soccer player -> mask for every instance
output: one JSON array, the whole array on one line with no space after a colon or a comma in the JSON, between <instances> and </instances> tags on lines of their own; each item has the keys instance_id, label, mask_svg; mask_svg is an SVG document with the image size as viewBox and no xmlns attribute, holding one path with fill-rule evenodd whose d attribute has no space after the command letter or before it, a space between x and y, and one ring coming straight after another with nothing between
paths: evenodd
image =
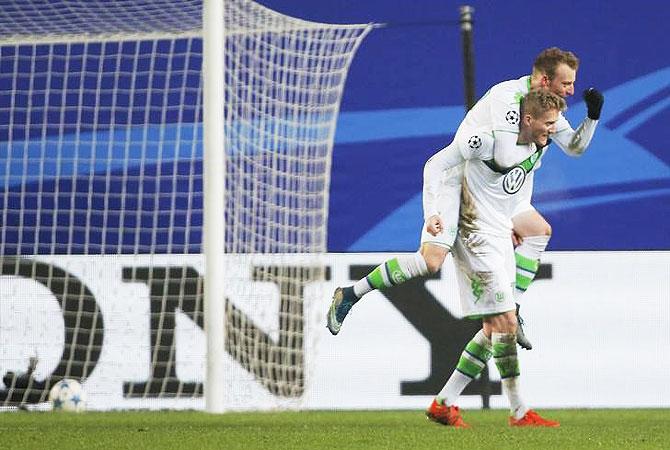
<instances>
[{"instance_id":1,"label":"soccer player","mask_svg":"<svg viewBox=\"0 0 670 450\"><path fill-rule=\"evenodd\" d=\"M489 127L476 130L469 136L460 133L452 143L429 159L424 170L423 204L430 215L427 232L436 237L440 234L438 207L439 198L443 190L443 173L456 167L463 167L462 194L459 222L459 232L453 247L463 315L471 319L482 319L483 326L466 346L454 371L444 387L433 401L426 413L431 420L454 427L467 427L456 404L457 399L468 384L477 377L492 355L500 373L503 390L510 403L511 415L508 423L513 426L534 426L557 427L558 423L543 418L526 406L521 397L518 384L520 374L516 343L517 320L513 288L515 284L515 260L512 239L512 218L520 203L525 200L524 192L533 173L539 167L551 133L555 133L560 113L565 107L565 100L546 90L535 90L525 95L520 106L519 131L515 146L509 147L499 137L499 133Z\"/></svg>"},{"instance_id":2,"label":"soccer player","mask_svg":"<svg viewBox=\"0 0 670 450\"><path fill-rule=\"evenodd\" d=\"M491 88L466 116L457 133L469 131L478 127L491 125L499 134L501 140L509 140L508 145L513 145L518 137L519 100L531 90L546 89L563 98L574 95L574 85L579 64L578 58L571 52L552 47L542 51L536 58L531 75L500 83ZM520 297L528 288L535 276L538 268L541 255L545 250L551 236L551 228L547 221L539 214L531 204L533 177L532 173L527 183L531 186L525 190L525 198L514 213L513 229L516 246L515 252L517 271L515 294L517 302L517 316ZM587 89L583 96L588 108L587 116L575 131L561 113L552 139L569 156L580 156L586 149L594 134L604 100L602 95L596 89ZM518 341L522 348L531 349L532 345L523 332L521 325L518 331Z\"/></svg>"},{"instance_id":3,"label":"soccer player","mask_svg":"<svg viewBox=\"0 0 670 450\"><path fill-rule=\"evenodd\" d=\"M390 259L376 268L367 276L349 287L336 289L327 319L329 331L334 334L338 333L346 316L353 305L364 295L374 289L383 289L415 277L437 272L453 245L457 230L457 219L460 200L462 168L454 168L446 175L444 184L434 211L427 211L424 204L425 227L422 234L420 250L414 254ZM499 147L516 145L519 132L519 103L521 98L532 90L545 89L564 98L574 94L574 84L579 61L573 53L553 47L542 51L535 60L531 75L500 83L492 87L467 114L457 131L456 137L469 136L480 127L489 127L498 134ZM515 212L513 220L516 249L517 273L515 295L518 301L533 280L539 266L539 260L549 241L551 234L551 226L531 205L533 175L531 174L523 193L526 197ZM603 103L603 96L596 89L588 89L584 94L589 113L575 131L560 113L555 133L552 137L565 152L573 156L580 156L589 144L594 133ZM531 349L532 345L518 327L518 341L522 348ZM440 231L438 236L432 236L428 229ZM432 222L428 222L429 217L434 216Z\"/></svg>"}]
</instances>

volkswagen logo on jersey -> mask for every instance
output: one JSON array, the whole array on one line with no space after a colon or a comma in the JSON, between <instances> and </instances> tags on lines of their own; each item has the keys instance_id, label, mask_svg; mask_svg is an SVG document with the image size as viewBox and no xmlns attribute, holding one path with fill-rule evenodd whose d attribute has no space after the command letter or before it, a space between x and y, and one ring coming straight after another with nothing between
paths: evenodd
<instances>
[{"instance_id":1,"label":"volkswagen logo on jersey","mask_svg":"<svg viewBox=\"0 0 670 450\"><path fill-rule=\"evenodd\" d=\"M511 125L515 125L519 123L519 113L515 110L510 110L506 113L505 117L506 121Z\"/></svg>"},{"instance_id":2,"label":"volkswagen logo on jersey","mask_svg":"<svg viewBox=\"0 0 670 450\"><path fill-rule=\"evenodd\" d=\"M504 191L508 194L514 194L518 192L524 183L526 176L526 172L521 166L517 166L507 172L503 178L502 184Z\"/></svg>"}]
</instances>

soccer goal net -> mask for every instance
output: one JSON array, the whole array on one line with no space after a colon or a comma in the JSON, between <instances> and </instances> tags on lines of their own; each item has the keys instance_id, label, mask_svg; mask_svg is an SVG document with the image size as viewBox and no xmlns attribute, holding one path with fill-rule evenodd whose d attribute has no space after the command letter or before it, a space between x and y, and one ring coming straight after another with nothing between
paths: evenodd
<instances>
[{"instance_id":1,"label":"soccer goal net","mask_svg":"<svg viewBox=\"0 0 670 450\"><path fill-rule=\"evenodd\" d=\"M203 166L203 7L202 0L53 0L0 1L0 376L0 408L45 403L50 387L63 377L82 381L91 408L203 408L206 358L203 298ZM330 162L337 115L349 64L370 25L331 25L305 21L279 14L249 0L219 0L223 2L225 89L224 133L225 169L220 175L225 182L225 263L218 274L225 287L219 298L224 304L224 378L206 381L222 383L226 409L258 409L297 405L308 387L309 355L324 317L313 305L324 297L321 283L327 275L321 256L325 251Z\"/></svg>"}]
</instances>

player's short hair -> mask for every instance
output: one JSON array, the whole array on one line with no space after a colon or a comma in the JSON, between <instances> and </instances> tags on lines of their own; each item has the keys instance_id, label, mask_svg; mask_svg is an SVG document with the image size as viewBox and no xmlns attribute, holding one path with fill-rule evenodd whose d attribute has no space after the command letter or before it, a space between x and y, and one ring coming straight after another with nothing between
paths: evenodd
<instances>
[{"instance_id":1,"label":"player's short hair","mask_svg":"<svg viewBox=\"0 0 670 450\"><path fill-rule=\"evenodd\" d=\"M520 111L522 115L529 114L534 118L538 117L545 112L551 110L557 110L561 112L566 109L566 103L563 98L547 90L535 90L530 92L521 99Z\"/></svg>"},{"instance_id":2,"label":"player's short hair","mask_svg":"<svg viewBox=\"0 0 670 450\"><path fill-rule=\"evenodd\" d=\"M539 72L547 75L551 79L553 79L555 75L557 67L561 64L565 64L572 69L576 71L579 66L579 60L575 54L569 51L565 51L556 47L552 47L544 50L537 56L533 64L533 72L535 73Z\"/></svg>"}]
</instances>

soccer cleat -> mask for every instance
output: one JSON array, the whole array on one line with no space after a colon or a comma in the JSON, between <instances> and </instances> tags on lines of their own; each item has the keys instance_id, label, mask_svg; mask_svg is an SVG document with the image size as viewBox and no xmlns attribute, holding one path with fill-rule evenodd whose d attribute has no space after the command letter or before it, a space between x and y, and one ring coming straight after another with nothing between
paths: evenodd
<instances>
[{"instance_id":1,"label":"soccer cleat","mask_svg":"<svg viewBox=\"0 0 670 450\"><path fill-rule=\"evenodd\" d=\"M546 419L543 418L533 410L528 410L522 418L518 420L511 416L509 418L509 425L513 427L559 427L560 423L559 422Z\"/></svg>"},{"instance_id":2,"label":"soccer cleat","mask_svg":"<svg viewBox=\"0 0 670 450\"><path fill-rule=\"evenodd\" d=\"M519 313L520 305L516 303L516 314L518 323L516 336L518 345L524 349L528 350L532 350L532 345L525 335L523 328L524 322Z\"/></svg>"},{"instance_id":3,"label":"soccer cleat","mask_svg":"<svg viewBox=\"0 0 670 450\"><path fill-rule=\"evenodd\" d=\"M442 403L438 403L436 399L434 399L430 406L426 411L426 415L429 420L445 425L457 428L469 428L470 426L466 423L464 421L457 406L447 406Z\"/></svg>"},{"instance_id":4,"label":"soccer cleat","mask_svg":"<svg viewBox=\"0 0 670 450\"><path fill-rule=\"evenodd\" d=\"M334 292L332 301L327 316L327 327L332 335L337 335L341 328L343 321L352 307L358 299L355 295L352 287L340 288L339 286Z\"/></svg>"}]
</instances>

